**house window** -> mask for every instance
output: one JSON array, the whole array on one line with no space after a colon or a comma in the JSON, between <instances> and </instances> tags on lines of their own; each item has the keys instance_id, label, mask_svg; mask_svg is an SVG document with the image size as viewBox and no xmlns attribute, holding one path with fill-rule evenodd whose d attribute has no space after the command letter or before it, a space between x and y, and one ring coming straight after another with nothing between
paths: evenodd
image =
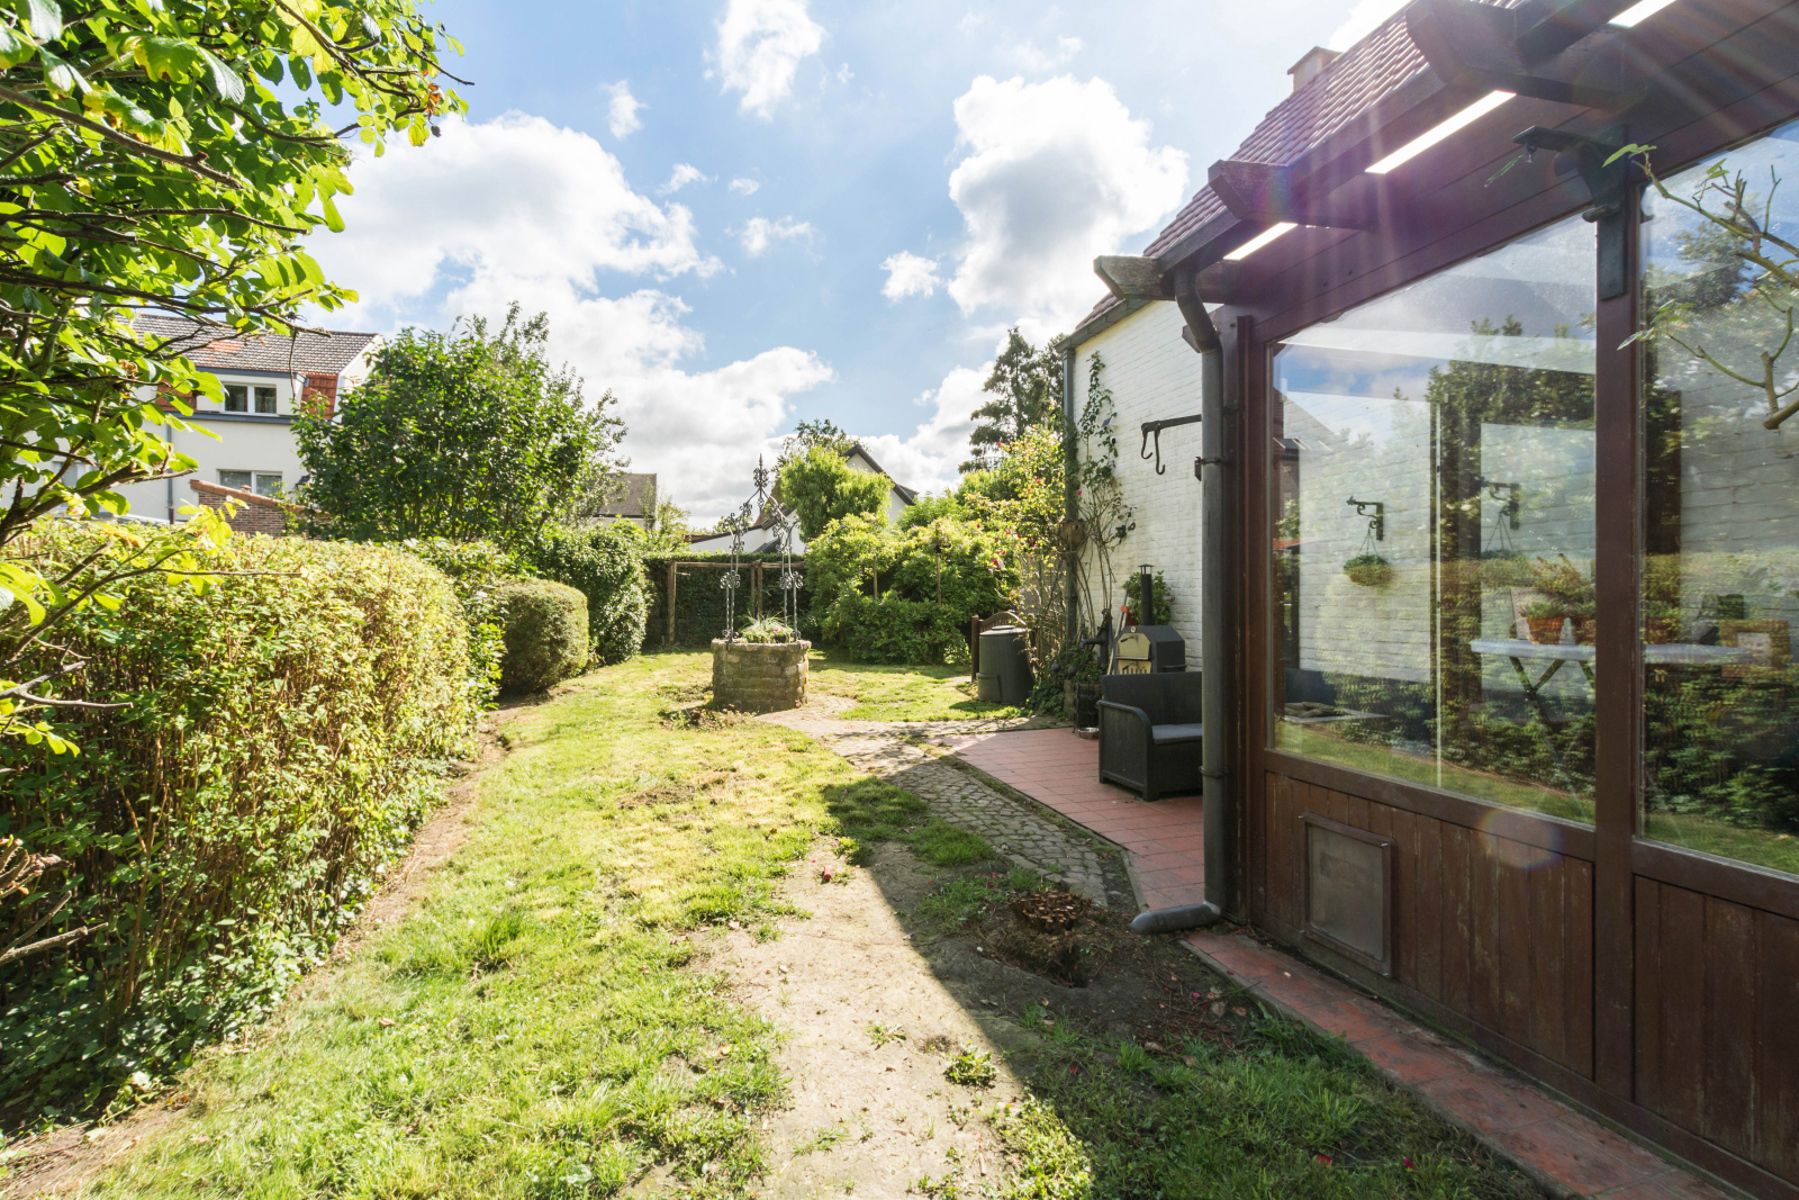
<instances>
[{"instance_id":1,"label":"house window","mask_svg":"<svg viewBox=\"0 0 1799 1200\"><path fill-rule=\"evenodd\" d=\"M283 478L280 472L221 469L218 473L218 481L221 486L254 492L259 495L274 497L283 494Z\"/></svg>"},{"instance_id":2,"label":"house window","mask_svg":"<svg viewBox=\"0 0 1799 1200\"><path fill-rule=\"evenodd\" d=\"M1643 424L1644 516L1641 612L1644 682L1644 833L1652 839L1799 874L1799 523L1799 415L1771 427L1768 392L1727 374L1763 379L1762 353L1781 346L1797 297L1736 255L1744 247L1693 211L1650 190L1643 215L1645 314L1671 304L1682 314L1680 327L1645 342ZM1670 195L1722 212L1729 188L1740 175L1748 190L1744 206L1789 245L1799 237L1799 170L1799 122L1719 157L1723 174L1708 177L1709 162L1666 181ZM1799 356L1790 351L1772 364L1776 394L1799 383Z\"/></svg>"},{"instance_id":3,"label":"house window","mask_svg":"<svg viewBox=\"0 0 1799 1200\"><path fill-rule=\"evenodd\" d=\"M269 385L228 384L223 385L224 400L223 411L230 413L266 415L276 415L278 411L278 392L276 387Z\"/></svg>"},{"instance_id":4,"label":"house window","mask_svg":"<svg viewBox=\"0 0 1799 1200\"><path fill-rule=\"evenodd\" d=\"M1272 573L1276 627L1273 743L1277 750L1501 804L1590 822L1594 771L1594 514L1595 233L1593 225L1574 217L1286 338L1274 353Z\"/></svg>"}]
</instances>

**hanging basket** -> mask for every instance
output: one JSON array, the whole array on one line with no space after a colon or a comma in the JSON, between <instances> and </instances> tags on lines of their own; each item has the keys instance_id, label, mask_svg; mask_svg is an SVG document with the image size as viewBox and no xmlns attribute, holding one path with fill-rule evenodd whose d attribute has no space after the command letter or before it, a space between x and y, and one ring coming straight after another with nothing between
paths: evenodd
<instances>
[{"instance_id":1,"label":"hanging basket","mask_svg":"<svg viewBox=\"0 0 1799 1200\"><path fill-rule=\"evenodd\" d=\"M1351 558L1344 565L1343 569L1346 576L1358 586L1377 588L1389 583L1393 574L1393 567L1383 556L1371 553L1362 553Z\"/></svg>"}]
</instances>

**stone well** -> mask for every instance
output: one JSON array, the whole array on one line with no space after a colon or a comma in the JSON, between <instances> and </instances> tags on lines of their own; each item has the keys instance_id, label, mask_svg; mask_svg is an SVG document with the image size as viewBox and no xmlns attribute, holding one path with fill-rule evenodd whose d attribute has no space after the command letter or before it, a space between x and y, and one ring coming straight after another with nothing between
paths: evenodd
<instances>
[{"instance_id":1,"label":"stone well","mask_svg":"<svg viewBox=\"0 0 1799 1200\"><path fill-rule=\"evenodd\" d=\"M769 712L802 707L806 702L810 643L805 641L767 644L715 639L711 642L713 658L713 704L753 712Z\"/></svg>"}]
</instances>

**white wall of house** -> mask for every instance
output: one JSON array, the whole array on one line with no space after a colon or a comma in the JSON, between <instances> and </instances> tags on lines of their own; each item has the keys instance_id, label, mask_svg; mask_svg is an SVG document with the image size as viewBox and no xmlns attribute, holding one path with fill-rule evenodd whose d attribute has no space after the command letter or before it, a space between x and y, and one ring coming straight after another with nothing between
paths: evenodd
<instances>
[{"instance_id":1,"label":"white wall of house","mask_svg":"<svg viewBox=\"0 0 1799 1200\"><path fill-rule=\"evenodd\" d=\"M237 486L243 472L249 472L253 483L268 483L278 478L282 490L291 490L306 473L292 430L296 402L304 385L304 375L219 369L212 372L223 386L245 387L248 413L227 412L225 403L202 396L194 402L193 431L163 431L176 450L194 459L198 465L189 476L132 485L122 489L134 514L161 520L180 520L179 509L195 502L187 483L189 478ZM377 338L338 377L338 397L362 384L368 376L370 355L381 344ZM274 388L276 405L274 414L256 413L256 388Z\"/></svg>"},{"instance_id":2,"label":"white wall of house","mask_svg":"<svg viewBox=\"0 0 1799 1200\"><path fill-rule=\"evenodd\" d=\"M897 523L900 516L909 505L896 488L890 487L887 495L885 513L889 523ZM877 473L876 467L858 451L849 455L845 460L849 469L858 473L871 474Z\"/></svg>"},{"instance_id":3,"label":"white wall of house","mask_svg":"<svg viewBox=\"0 0 1799 1200\"><path fill-rule=\"evenodd\" d=\"M1127 500L1134 510L1136 527L1111 555L1115 579L1109 596L1090 595L1094 608L1117 612L1139 564L1148 563L1164 575L1170 592L1173 627L1186 639L1189 665L1196 665L1200 631L1200 486L1191 464L1200 451L1200 427L1196 424L1166 430L1160 438L1165 475L1139 456L1141 423L1199 413L1203 361L1181 338L1183 322L1174 303L1162 302L1149 305L1081 344L1077 350L1074 397L1077 414L1087 400L1092 358L1098 354L1104 365L1100 381L1113 393L1119 446L1117 470ZM1089 554L1087 576L1093 581L1098 573Z\"/></svg>"}]
</instances>

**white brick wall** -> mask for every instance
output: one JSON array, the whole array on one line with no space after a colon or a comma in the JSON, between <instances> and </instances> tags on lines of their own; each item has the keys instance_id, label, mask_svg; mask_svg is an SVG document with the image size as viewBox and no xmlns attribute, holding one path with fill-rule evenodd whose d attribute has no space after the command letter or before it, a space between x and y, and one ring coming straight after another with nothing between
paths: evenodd
<instances>
[{"instance_id":1,"label":"white brick wall","mask_svg":"<svg viewBox=\"0 0 1799 1200\"><path fill-rule=\"evenodd\" d=\"M1183 323L1175 304L1166 302L1149 305L1078 347L1074 396L1077 414L1086 401L1090 366L1095 353L1105 362L1102 383L1111 390L1116 408L1119 449L1118 472L1125 496L1135 511L1136 528L1111 555L1116 579L1111 596L1089 598L1115 614L1140 563L1150 563L1164 575L1171 595L1173 627L1186 639L1189 666L1197 666L1200 629L1200 485L1192 473L1192 461L1200 450L1200 429L1197 424L1164 431L1161 442L1165 474L1157 476L1153 463L1139 460L1139 428L1143 421L1198 414L1201 398L1202 359L1181 338Z\"/></svg>"}]
</instances>

